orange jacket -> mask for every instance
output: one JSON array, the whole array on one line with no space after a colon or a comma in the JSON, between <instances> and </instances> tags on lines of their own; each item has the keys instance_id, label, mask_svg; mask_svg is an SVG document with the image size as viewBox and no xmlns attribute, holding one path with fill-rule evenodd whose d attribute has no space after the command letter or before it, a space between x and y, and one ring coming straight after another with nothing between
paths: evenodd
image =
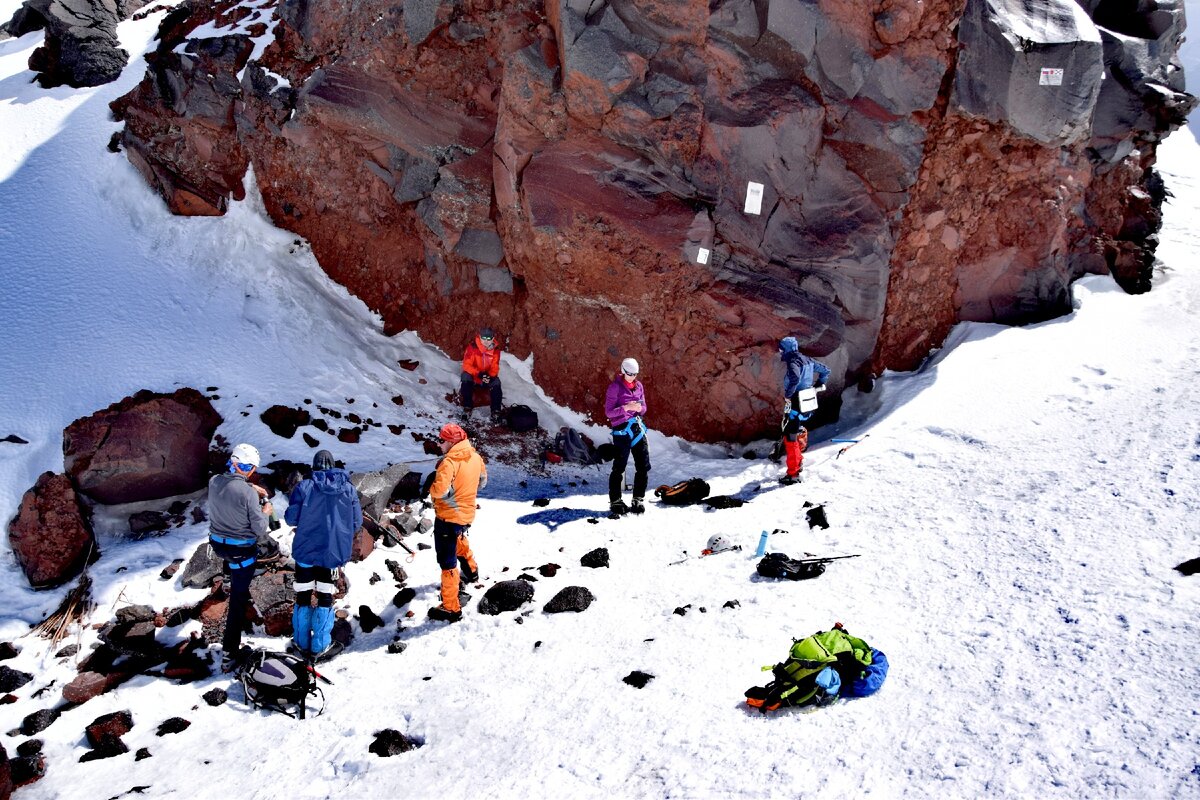
<instances>
[{"instance_id":1,"label":"orange jacket","mask_svg":"<svg viewBox=\"0 0 1200 800\"><path fill-rule=\"evenodd\" d=\"M482 458L474 449L469 440L464 440L453 445L443 458L439 461L430 493L436 516L445 521L461 525L470 525L475 517L477 492L487 484L487 470Z\"/></svg>"},{"instance_id":2,"label":"orange jacket","mask_svg":"<svg viewBox=\"0 0 1200 800\"><path fill-rule=\"evenodd\" d=\"M495 341L493 349L489 350L483 346L478 334L473 341L466 348L462 363L462 370L478 382L480 377L485 373L493 377L498 376L502 349L498 341Z\"/></svg>"}]
</instances>

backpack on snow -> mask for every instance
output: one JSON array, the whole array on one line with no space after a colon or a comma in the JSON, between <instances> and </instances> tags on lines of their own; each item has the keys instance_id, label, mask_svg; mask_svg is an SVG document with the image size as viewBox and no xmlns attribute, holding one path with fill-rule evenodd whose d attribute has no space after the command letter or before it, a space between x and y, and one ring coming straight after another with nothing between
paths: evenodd
<instances>
[{"instance_id":1,"label":"backpack on snow","mask_svg":"<svg viewBox=\"0 0 1200 800\"><path fill-rule=\"evenodd\" d=\"M827 564L819 562L804 563L803 561L790 558L784 553L773 552L765 555L757 565L756 570L759 575L770 578L787 578L791 580L799 580L815 578L823 574Z\"/></svg>"},{"instance_id":2,"label":"backpack on snow","mask_svg":"<svg viewBox=\"0 0 1200 800\"><path fill-rule=\"evenodd\" d=\"M849 697L867 696L877 691L886 676L888 665L886 656L859 638L850 635L838 622L831 631L822 631L800 640L794 640L787 657L783 662L762 669L772 671L774 679L765 686L752 687L745 692L746 703L764 713L784 707L829 705L840 696Z\"/></svg>"},{"instance_id":3,"label":"backpack on snow","mask_svg":"<svg viewBox=\"0 0 1200 800\"><path fill-rule=\"evenodd\" d=\"M254 708L265 708L301 719L305 718L307 702L310 696L319 698L321 703L317 716L324 711L324 694L315 683L319 673L297 656L285 653L258 650L253 653L241 671L240 676L246 702Z\"/></svg>"},{"instance_id":4,"label":"backpack on snow","mask_svg":"<svg viewBox=\"0 0 1200 800\"><path fill-rule=\"evenodd\" d=\"M673 485L661 485L653 492L665 505L684 506L693 504L704 500L710 494L710 485L698 478L692 478Z\"/></svg>"},{"instance_id":5,"label":"backpack on snow","mask_svg":"<svg viewBox=\"0 0 1200 800\"><path fill-rule=\"evenodd\" d=\"M578 431L568 427L562 427L556 437L553 449L564 461L586 465L598 464L600 460L595 447L592 442Z\"/></svg>"},{"instance_id":6,"label":"backpack on snow","mask_svg":"<svg viewBox=\"0 0 1200 800\"><path fill-rule=\"evenodd\" d=\"M514 432L525 432L536 429L538 425L538 414L528 406L517 404L509 407L507 411L507 424L510 430Z\"/></svg>"}]
</instances>

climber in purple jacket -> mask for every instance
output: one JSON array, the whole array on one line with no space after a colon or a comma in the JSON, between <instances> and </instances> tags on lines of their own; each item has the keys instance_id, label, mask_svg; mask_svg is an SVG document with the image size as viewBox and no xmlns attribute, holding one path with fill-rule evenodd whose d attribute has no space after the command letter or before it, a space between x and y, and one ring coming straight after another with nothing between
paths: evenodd
<instances>
[{"instance_id":1,"label":"climber in purple jacket","mask_svg":"<svg viewBox=\"0 0 1200 800\"><path fill-rule=\"evenodd\" d=\"M627 513L641 514L645 510L644 499L651 467L643 417L647 409L643 384L637 379L639 371L638 361L626 357L621 364L621 372L609 386L606 395L605 412L612 431L614 455L609 484L610 518L616 518ZM635 462L635 473L631 505L627 507L622 499L625 469L631 452Z\"/></svg>"}]
</instances>

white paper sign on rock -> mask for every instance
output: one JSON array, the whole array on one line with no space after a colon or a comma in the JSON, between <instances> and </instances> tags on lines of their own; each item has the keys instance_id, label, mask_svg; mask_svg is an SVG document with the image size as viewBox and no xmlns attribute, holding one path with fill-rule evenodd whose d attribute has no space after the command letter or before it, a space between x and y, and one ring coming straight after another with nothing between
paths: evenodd
<instances>
[{"instance_id":1,"label":"white paper sign on rock","mask_svg":"<svg viewBox=\"0 0 1200 800\"><path fill-rule=\"evenodd\" d=\"M757 215L761 214L761 209L764 191L764 184L753 182L748 182L744 211L744 213Z\"/></svg>"}]
</instances>

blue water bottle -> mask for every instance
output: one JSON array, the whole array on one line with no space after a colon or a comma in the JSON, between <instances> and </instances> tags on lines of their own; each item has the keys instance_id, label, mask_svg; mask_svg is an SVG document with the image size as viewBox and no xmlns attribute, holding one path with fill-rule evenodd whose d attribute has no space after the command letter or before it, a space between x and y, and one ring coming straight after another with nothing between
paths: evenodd
<instances>
[{"instance_id":1,"label":"blue water bottle","mask_svg":"<svg viewBox=\"0 0 1200 800\"><path fill-rule=\"evenodd\" d=\"M767 530L763 530L756 551L756 557L762 557L765 553L769 535Z\"/></svg>"}]
</instances>

